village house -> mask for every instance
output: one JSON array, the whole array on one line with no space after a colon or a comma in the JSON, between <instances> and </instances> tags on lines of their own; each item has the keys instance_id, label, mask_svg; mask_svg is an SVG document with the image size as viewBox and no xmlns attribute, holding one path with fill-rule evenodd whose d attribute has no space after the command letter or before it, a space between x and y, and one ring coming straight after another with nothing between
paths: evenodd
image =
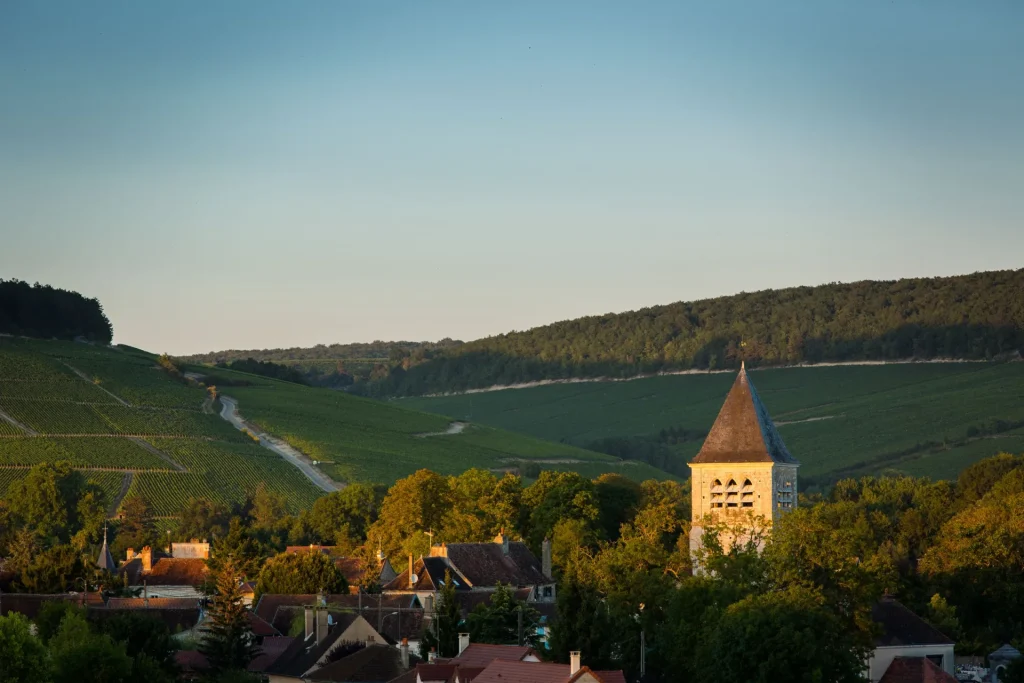
<instances>
[{"instance_id":1,"label":"village house","mask_svg":"<svg viewBox=\"0 0 1024 683\"><path fill-rule=\"evenodd\" d=\"M872 608L872 619L880 628L880 635L876 638L875 647L868 659L866 672L869 682L898 683L911 680L920 681L932 680L938 683L951 683L954 679L954 641L947 637L899 602L892 596L886 595ZM920 660L926 660L934 666L937 672ZM912 675L923 676L916 678L908 678Z\"/></svg>"},{"instance_id":2,"label":"village house","mask_svg":"<svg viewBox=\"0 0 1024 683\"><path fill-rule=\"evenodd\" d=\"M357 614L366 619L383 638L385 642L396 648L406 639L413 651L418 651L424 620L424 610L414 595L361 594L323 595L332 619L340 619L345 614ZM263 594L253 609L257 615L271 624L284 635L298 635L302 629L305 606L315 602L319 596L296 594Z\"/></svg>"},{"instance_id":3,"label":"village house","mask_svg":"<svg viewBox=\"0 0 1024 683\"><path fill-rule=\"evenodd\" d=\"M623 671L594 671L581 664L581 652L572 652L569 665L542 662L535 652L529 647L470 643L468 634L462 632L459 636L459 655L449 659L435 659L431 662L421 664L391 683L507 683L513 681L527 681L531 683L626 683Z\"/></svg>"},{"instance_id":4,"label":"village house","mask_svg":"<svg viewBox=\"0 0 1024 683\"><path fill-rule=\"evenodd\" d=\"M410 654L408 642L401 643L398 649L387 645L383 636L361 615L349 613L332 614L325 596L318 596L316 603L303 606L304 632L289 644L263 672L271 683L288 683L302 681L331 681L340 683L346 681L388 681L400 675L415 665L416 659Z\"/></svg>"},{"instance_id":5,"label":"village house","mask_svg":"<svg viewBox=\"0 0 1024 683\"><path fill-rule=\"evenodd\" d=\"M490 543L458 543L435 545L431 547L429 557L421 557L416 561L410 554L408 568L382 588L387 595L414 594L428 613L432 612L438 592L444 584L446 573L449 571L457 593L492 593L500 584L516 589L526 589L527 601L554 603L556 594L551 565L551 543L546 539L543 544L543 558L540 562L524 542L512 540L502 532Z\"/></svg>"},{"instance_id":6,"label":"village house","mask_svg":"<svg viewBox=\"0 0 1024 683\"><path fill-rule=\"evenodd\" d=\"M126 553L126 560L117 571L126 578L128 586L132 589L141 591L143 597L158 598L199 598L203 596L201 589L207 578L208 572L209 544L204 542L171 544L170 555L157 553L149 546L143 547L139 552L130 547Z\"/></svg>"}]
</instances>

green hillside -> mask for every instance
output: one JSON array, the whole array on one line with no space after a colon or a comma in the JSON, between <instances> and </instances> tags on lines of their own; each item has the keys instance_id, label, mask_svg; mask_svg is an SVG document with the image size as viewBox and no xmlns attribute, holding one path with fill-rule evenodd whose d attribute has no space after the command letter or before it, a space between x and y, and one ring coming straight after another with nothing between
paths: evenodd
<instances>
[{"instance_id":1,"label":"green hillside","mask_svg":"<svg viewBox=\"0 0 1024 683\"><path fill-rule=\"evenodd\" d=\"M552 379L581 378L623 378L669 370L738 368L743 360L750 366L777 366L807 362L918 359L964 359L987 360L1024 355L1024 269L1013 271L993 271L961 276L843 283L760 291L563 321L527 330L502 334L439 350L427 356L396 357L388 375L356 387L359 391L378 396L415 396Z\"/></svg>"},{"instance_id":2,"label":"green hillside","mask_svg":"<svg viewBox=\"0 0 1024 683\"><path fill-rule=\"evenodd\" d=\"M319 467L334 479L344 481L390 482L423 467L451 475L472 467L496 469L511 468L530 463L544 469L571 469L592 477L605 472L619 472L634 479L665 478L667 474L642 463L624 462L603 454L474 423L465 425L459 433L449 433L451 419L329 390L312 388L218 368L192 367L195 372L208 374L208 382L219 385L221 393L237 400L242 415L261 429L284 439L310 457L322 463Z\"/></svg>"},{"instance_id":3,"label":"green hillside","mask_svg":"<svg viewBox=\"0 0 1024 683\"><path fill-rule=\"evenodd\" d=\"M261 482L286 496L294 511L309 506L321 492L289 464L228 425L206 405L206 390L171 376L155 363L153 355L71 342L0 338L0 494L35 463L67 460L104 488L113 507L124 493L143 493L153 506L155 515L175 515L190 496L204 496L230 503L242 502Z\"/></svg>"},{"instance_id":4,"label":"green hillside","mask_svg":"<svg viewBox=\"0 0 1024 683\"><path fill-rule=\"evenodd\" d=\"M827 483L838 478L893 470L936 478L954 477L965 465L1001 451L1024 453L1024 362L1005 363L942 363L793 368L755 371L751 376L791 451L802 463L801 474L807 483ZM694 435L669 445L679 460L689 460L699 449L735 376L727 373L664 376L621 382L572 383L444 397L401 399L400 405L441 413L543 438L587 446L612 437L657 439L661 431L674 428Z\"/></svg>"}]
</instances>

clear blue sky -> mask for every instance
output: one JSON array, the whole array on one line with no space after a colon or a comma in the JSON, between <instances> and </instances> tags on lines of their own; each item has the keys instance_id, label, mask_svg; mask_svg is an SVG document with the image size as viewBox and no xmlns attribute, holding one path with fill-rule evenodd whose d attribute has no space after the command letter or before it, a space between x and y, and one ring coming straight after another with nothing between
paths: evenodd
<instances>
[{"instance_id":1,"label":"clear blue sky","mask_svg":"<svg viewBox=\"0 0 1024 683\"><path fill-rule=\"evenodd\" d=\"M62 2L0 1L0 277L51 283L100 298L114 324L116 341L172 353L384 339L473 338L567 318L763 288L859 279L951 274L1024 266L1024 2L945 0L710 2L295 2Z\"/></svg>"}]
</instances>

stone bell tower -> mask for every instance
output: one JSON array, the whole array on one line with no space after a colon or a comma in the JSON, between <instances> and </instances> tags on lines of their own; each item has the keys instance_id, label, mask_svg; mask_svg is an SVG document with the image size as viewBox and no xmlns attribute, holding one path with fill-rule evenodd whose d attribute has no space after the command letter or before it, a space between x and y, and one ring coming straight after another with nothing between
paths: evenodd
<instances>
[{"instance_id":1,"label":"stone bell tower","mask_svg":"<svg viewBox=\"0 0 1024 683\"><path fill-rule=\"evenodd\" d=\"M797 505L797 469L800 463L791 456L747 374L744 363L698 455L690 462L692 493L692 526L690 536L691 553L701 546L704 520L749 529L756 525L769 526ZM737 539L722 537L725 550Z\"/></svg>"}]
</instances>

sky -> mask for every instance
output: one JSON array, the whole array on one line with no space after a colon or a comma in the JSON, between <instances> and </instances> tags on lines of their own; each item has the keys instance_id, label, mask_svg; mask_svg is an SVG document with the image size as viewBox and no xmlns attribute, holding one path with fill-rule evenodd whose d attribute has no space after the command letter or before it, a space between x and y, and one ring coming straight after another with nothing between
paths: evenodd
<instances>
[{"instance_id":1,"label":"sky","mask_svg":"<svg viewBox=\"0 0 1024 683\"><path fill-rule=\"evenodd\" d=\"M0 278L53 284L100 299L115 328L115 341L169 354L394 339L475 338L571 318L768 288L1024 268L1024 2L951 0L580 2L198 1L0 1Z\"/></svg>"}]
</instances>

